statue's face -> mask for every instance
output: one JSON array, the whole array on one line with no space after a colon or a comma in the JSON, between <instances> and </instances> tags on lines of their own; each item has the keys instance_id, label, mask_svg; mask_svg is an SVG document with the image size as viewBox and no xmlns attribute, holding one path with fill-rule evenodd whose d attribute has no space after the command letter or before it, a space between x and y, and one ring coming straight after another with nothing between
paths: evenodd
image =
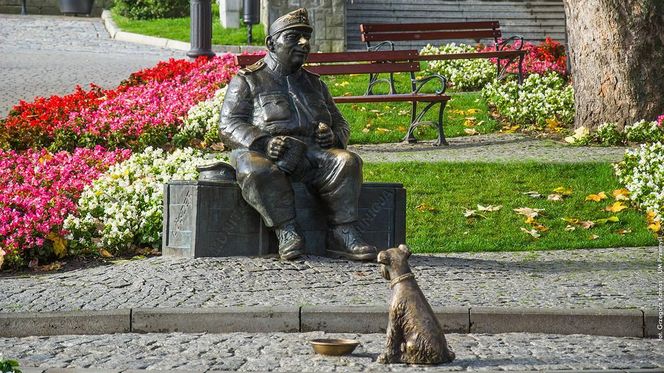
<instances>
[{"instance_id":1,"label":"statue's face","mask_svg":"<svg viewBox=\"0 0 664 373\"><path fill-rule=\"evenodd\" d=\"M309 41L311 37L311 32L300 29L290 29L280 33L277 37L272 39L272 43L268 47L270 51L280 63L294 70L303 65L310 51L310 46Z\"/></svg>"}]
</instances>

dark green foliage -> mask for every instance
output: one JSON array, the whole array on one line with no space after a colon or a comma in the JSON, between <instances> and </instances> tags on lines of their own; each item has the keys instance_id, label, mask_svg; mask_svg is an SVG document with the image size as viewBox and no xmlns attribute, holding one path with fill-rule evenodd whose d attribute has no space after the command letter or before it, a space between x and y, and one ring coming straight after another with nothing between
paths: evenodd
<instances>
[{"instance_id":1,"label":"dark green foliage","mask_svg":"<svg viewBox=\"0 0 664 373\"><path fill-rule=\"evenodd\" d=\"M187 16L189 13L189 0L116 0L114 9L117 13L130 19L139 20L167 18L174 18Z\"/></svg>"}]
</instances>

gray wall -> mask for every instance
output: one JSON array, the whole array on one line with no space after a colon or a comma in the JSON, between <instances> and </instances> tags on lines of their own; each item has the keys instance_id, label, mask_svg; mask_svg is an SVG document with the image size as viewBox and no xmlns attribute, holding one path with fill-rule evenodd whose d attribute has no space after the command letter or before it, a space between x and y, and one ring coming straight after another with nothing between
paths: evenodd
<instances>
[{"instance_id":1,"label":"gray wall","mask_svg":"<svg viewBox=\"0 0 664 373\"><path fill-rule=\"evenodd\" d=\"M565 16L562 0L514 0L510 1L492 0L348 0L346 14L346 42L348 49L364 49L365 45L360 41L359 24L364 23L412 23L435 22L451 22L479 20L496 20L500 22L504 38L517 34L531 41L541 41L548 35L559 41L564 43L565 33ZM419 48L427 44L427 42L401 42L397 46L402 49ZM433 41L432 45L439 45L439 42Z\"/></svg>"},{"instance_id":2,"label":"gray wall","mask_svg":"<svg viewBox=\"0 0 664 373\"><path fill-rule=\"evenodd\" d=\"M345 13L346 5L349 0L261 0L261 22L266 25L270 24L281 15L298 8L303 7L307 9L309 13L309 17L314 29L311 43L314 51L331 52L345 51Z\"/></svg>"}]
</instances>

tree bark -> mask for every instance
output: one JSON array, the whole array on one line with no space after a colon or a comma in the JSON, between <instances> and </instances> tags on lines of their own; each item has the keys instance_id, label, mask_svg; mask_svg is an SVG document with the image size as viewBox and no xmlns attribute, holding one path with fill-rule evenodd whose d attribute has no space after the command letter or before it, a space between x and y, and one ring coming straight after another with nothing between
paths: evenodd
<instances>
[{"instance_id":1,"label":"tree bark","mask_svg":"<svg viewBox=\"0 0 664 373\"><path fill-rule=\"evenodd\" d=\"M616 122L622 127L642 119L653 120L664 111L664 0L564 0L565 7L573 86L575 90L575 127L594 128L605 122Z\"/></svg>"}]
</instances>

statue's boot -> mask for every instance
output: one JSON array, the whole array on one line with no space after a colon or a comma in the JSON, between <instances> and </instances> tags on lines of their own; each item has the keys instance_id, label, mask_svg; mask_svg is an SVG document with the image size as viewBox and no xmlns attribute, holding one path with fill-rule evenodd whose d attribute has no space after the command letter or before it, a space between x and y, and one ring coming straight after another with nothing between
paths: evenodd
<instances>
[{"instance_id":1,"label":"statue's boot","mask_svg":"<svg viewBox=\"0 0 664 373\"><path fill-rule=\"evenodd\" d=\"M275 231L279 244L279 255L282 260L292 260L297 258L304 254L304 239L300 234L294 220L288 222L275 229Z\"/></svg>"},{"instance_id":2,"label":"statue's boot","mask_svg":"<svg viewBox=\"0 0 664 373\"><path fill-rule=\"evenodd\" d=\"M352 224L341 224L333 227L327 237L327 247L328 253L334 256L339 256L353 260L364 261L375 260L377 256L377 251L376 247L368 244L364 241L359 233Z\"/></svg>"}]
</instances>

